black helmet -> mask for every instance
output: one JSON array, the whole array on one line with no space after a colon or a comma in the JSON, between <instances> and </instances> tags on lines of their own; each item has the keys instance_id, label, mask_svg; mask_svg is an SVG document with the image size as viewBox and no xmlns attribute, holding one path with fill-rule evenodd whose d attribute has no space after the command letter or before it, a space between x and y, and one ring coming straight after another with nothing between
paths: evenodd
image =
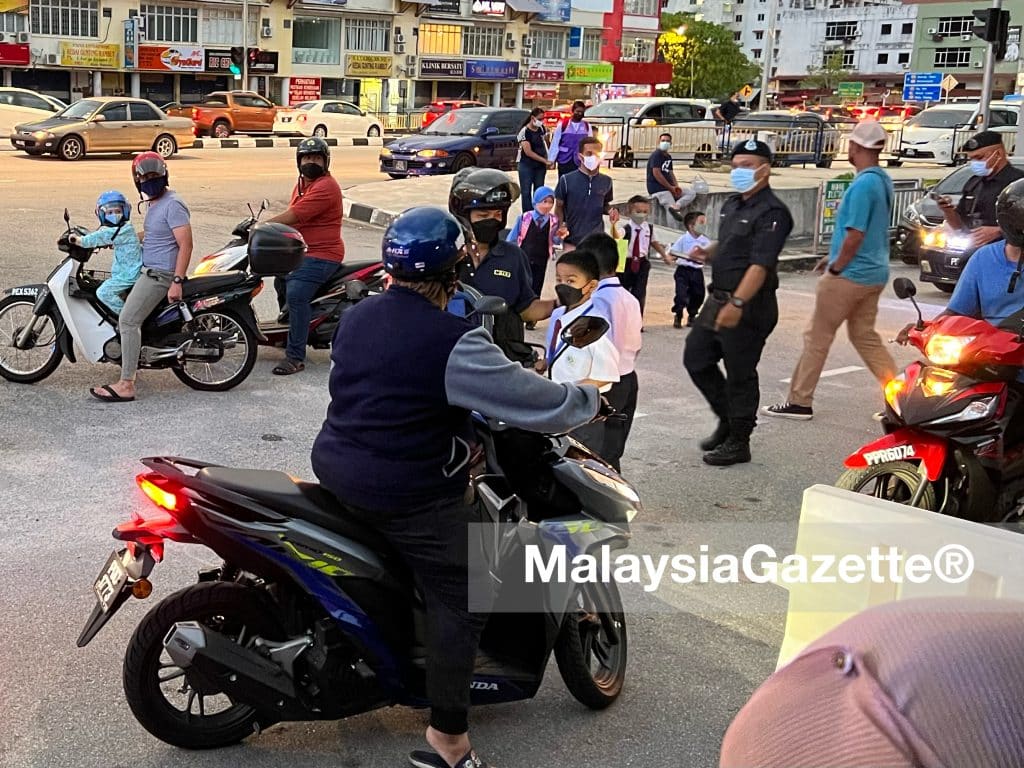
<instances>
[{"instance_id":1,"label":"black helmet","mask_svg":"<svg viewBox=\"0 0 1024 768\"><path fill-rule=\"evenodd\" d=\"M996 206L997 221L1005 238L1010 245L1018 247L1024 246L1024 178L1010 184L1002 190L997 199Z\"/></svg>"},{"instance_id":2,"label":"black helmet","mask_svg":"<svg viewBox=\"0 0 1024 768\"><path fill-rule=\"evenodd\" d=\"M500 210L502 214L501 222L503 227L507 225L507 213L512 204L520 196L520 187L503 172L495 169L485 169L469 168L458 172L454 177L449 196L449 211L468 226L470 210Z\"/></svg>"},{"instance_id":3,"label":"black helmet","mask_svg":"<svg viewBox=\"0 0 1024 768\"><path fill-rule=\"evenodd\" d=\"M301 166L302 159L307 156L314 155L321 155L324 159L324 165L325 171L329 170L330 162L330 149L328 144L323 138L317 137L310 137L301 141L296 150L296 162L297 168Z\"/></svg>"},{"instance_id":4,"label":"black helmet","mask_svg":"<svg viewBox=\"0 0 1024 768\"><path fill-rule=\"evenodd\" d=\"M465 232L456 218L441 208L425 206L418 206L404 211L387 228L382 241L382 258L386 272L395 277L406 280L425 280L441 278L453 272L455 265L464 258Z\"/></svg>"}]
</instances>

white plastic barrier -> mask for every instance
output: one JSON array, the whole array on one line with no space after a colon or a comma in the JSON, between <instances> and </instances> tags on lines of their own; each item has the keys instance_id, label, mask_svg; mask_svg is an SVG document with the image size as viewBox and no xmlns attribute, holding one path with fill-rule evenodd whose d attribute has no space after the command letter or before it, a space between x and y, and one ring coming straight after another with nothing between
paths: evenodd
<instances>
[{"instance_id":1,"label":"white plastic barrier","mask_svg":"<svg viewBox=\"0 0 1024 768\"><path fill-rule=\"evenodd\" d=\"M777 666L781 667L812 642L843 621L868 607L901 599L938 596L968 596L1024 599L1024 533L969 522L823 485L815 485L804 492L795 553L805 558L842 558L848 554L864 560L873 550L887 552L894 547L904 560L916 554L950 567L954 580L964 573L971 574L957 584L934 576L922 583L910 583L904 569L897 570L895 581L888 567L880 568L886 578L879 584L872 577L855 584L837 578L835 583L785 583L790 594L785 633ZM973 570L963 556L966 551L973 560Z\"/></svg>"}]
</instances>

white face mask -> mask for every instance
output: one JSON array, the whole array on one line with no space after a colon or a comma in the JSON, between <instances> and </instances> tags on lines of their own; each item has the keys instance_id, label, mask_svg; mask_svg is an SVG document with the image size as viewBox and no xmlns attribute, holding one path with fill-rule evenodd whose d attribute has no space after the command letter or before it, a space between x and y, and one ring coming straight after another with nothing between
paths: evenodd
<instances>
[{"instance_id":1,"label":"white face mask","mask_svg":"<svg viewBox=\"0 0 1024 768\"><path fill-rule=\"evenodd\" d=\"M583 158L583 165L590 171L594 171L598 169L601 161L599 156L594 155L590 155Z\"/></svg>"},{"instance_id":2,"label":"white face mask","mask_svg":"<svg viewBox=\"0 0 1024 768\"><path fill-rule=\"evenodd\" d=\"M671 149L671 142L663 141L659 143L659 147L662 151L667 152Z\"/></svg>"},{"instance_id":3,"label":"white face mask","mask_svg":"<svg viewBox=\"0 0 1024 768\"><path fill-rule=\"evenodd\" d=\"M540 119L533 119L532 122L534 128L541 128L543 125L543 121Z\"/></svg>"}]
</instances>

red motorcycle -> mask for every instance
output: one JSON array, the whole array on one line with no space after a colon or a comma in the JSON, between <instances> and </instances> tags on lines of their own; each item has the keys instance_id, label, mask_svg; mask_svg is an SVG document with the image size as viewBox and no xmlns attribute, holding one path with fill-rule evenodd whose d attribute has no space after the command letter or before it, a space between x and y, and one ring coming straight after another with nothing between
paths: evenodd
<instances>
[{"instance_id":1,"label":"red motorcycle","mask_svg":"<svg viewBox=\"0 0 1024 768\"><path fill-rule=\"evenodd\" d=\"M926 359L912 364L885 385L886 408L881 420L886 436L864 446L845 460L846 471L836 483L839 487L977 522L1007 522L1019 519L1024 511L1024 416L1021 406L1024 386L1017 382L1024 365L1024 309L996 327L983 320L960 316L945 316L925 325L918 310L918 323L908 334L909 342L923 353ZM900 299L913 298L917 289L909 279L895 279L893 288Z\"/></svg>"}]
</instances>

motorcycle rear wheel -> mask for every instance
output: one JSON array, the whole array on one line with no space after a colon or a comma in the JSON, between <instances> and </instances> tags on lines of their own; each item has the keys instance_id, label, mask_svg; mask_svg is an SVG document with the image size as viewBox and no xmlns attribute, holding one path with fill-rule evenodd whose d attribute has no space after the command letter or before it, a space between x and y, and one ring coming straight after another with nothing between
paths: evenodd
<instances>
[{"instance_id":1,"label":"motorcycle rear wheel","mask_svg":"<svg viewBox=\"0 0 1024 768\"><path fill-rule=\"evenodd\" d=\"M274 718L247 705L235 703L223 694L197 691L189 684L187 673L172 663L162 644L170 629L178 622L195 621L245 644L257 636L274 639L284 638L284 632L267 598L257 589L233 583L211 582L193 585L168 596L149 612L135 630L127 649L123 669L123 685L127 701L138 722L152 735L168 744L185 749L212 749L232 745L276 723ZM205 701L228 705L208 715ZM176 698L185 702L184 711L168 698L168 694L178 694Z\"/></svg>"},{"instance_id":2,"label":"motorcycle rear wheel","mask_svg":"<svg viewBox=\"0 0 1024 768\"><path fill-rule=\"evenodd\" d=\"M905 461L893 461L857 470L848 470L841 475L836 482L836 487L903 504L909 504L922 478L916 465ZM931 482L924 480L925 486L916 507L932 511L939 511L935 488Z\"/></svg>"},{"instance_id":3,"label":"motorcycle rear wheel","mask_svg":"<svg viewBox=\"0 0 1024 768\"><path fill-rule=\"evenodd\" d=\"M564 621L554 651L560 674L570 693L581 703L591 709L600 710L609 707L622 692L628 656L627 630L620 597L616 585L599 583L582 588L577 594L576 611L571 608ZM605 619L613 623L618 634L618 645L611 645L598 612L603 610Z\"/></svg>"},{"instance_id":4,"label":"motorcycle rear wheel","mask_svg":"<svg viewBox=\"0 0 1024 768\"><path fill-rule=\"evenodd\" d=\"M256 362L258 348L256 336L247 324L232 310L224 309L196 313L193 320L205 331L235 334L237 339L235 346L224 350L222 358L218 362L210 363L188 360L172 368L174 375L189 387L201 391L227 391L238 385L247 378Z\"/></svg>"},{"instance_id":5,"label":"motorcycle rear wheel","mask_svg":"<svg viewBox=\"0 0 1024 768\"><path fill-rule=\"evenodd\" d=\"M14 345L15 338L22 329L26 328L34 316L35 299L19 296L10 296L0 301L0 376L9 381L20 383L36 383L46 378L54 372L63 358L63 353L57 341L57 332L60 327L59 316L52 310L46 313L43 325L37 329L31 347L26 350L19 350Z\"/></svg>"}]
</instances>

